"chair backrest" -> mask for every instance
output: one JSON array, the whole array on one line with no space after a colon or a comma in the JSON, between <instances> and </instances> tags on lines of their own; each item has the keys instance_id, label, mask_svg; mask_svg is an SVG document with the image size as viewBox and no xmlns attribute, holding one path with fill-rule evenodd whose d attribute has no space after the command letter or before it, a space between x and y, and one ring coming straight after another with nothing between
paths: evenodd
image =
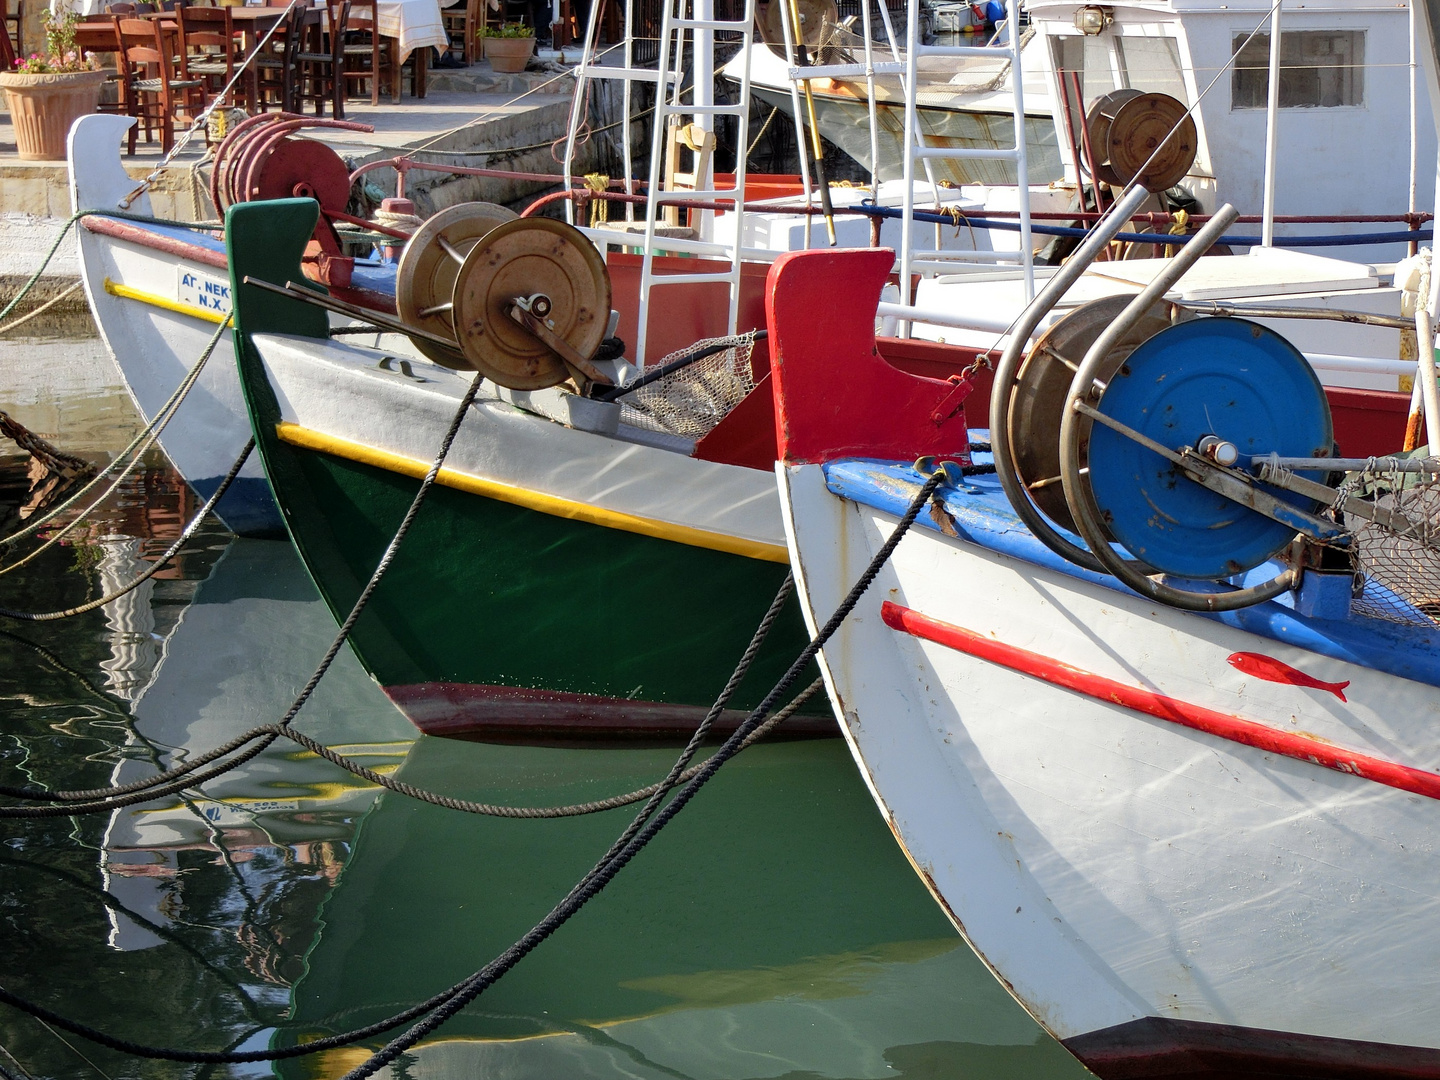
<instances>
[{"instance_id":1,"label":"chair backrest","mask_svg":"<svg viewBox=\"0 0 1440 1080\"><path fill-rule=\"evenodd\" d=\"M107 5L106 12L109 14L116 15L133 16L137 14L136 4L132 2L118 2Z\"/></svg>"},{"instance_id":2,"label":"chair backrest","mask_svg":"<svg viewBox=\"0 0 1440 1080\"><path fill-rule=\"evenodd\" d=\"M153 14L157 12L157 8L155 4L150 2L136 2L134 6L136 14Z\"/></svg>"},{"instance_id":3,"label":"chair backrest","mask_svg":"<svg viewBox=\"0 0 1440 1080\"><path fill-rule=\"evenodd\" d=\"M231 7L201 7L187 4L178 10L182 51L200 48L209 49L217 47L222 48L227 56L233 56L237 49Z\"/></svg>"},{"instance_id":4,"label":"chair backrest","mask_svg":"<svg viewBox=\"0 0 1440 1080\"><path fill-rule=\"evenodd\" d=\"M162 0L161 6L161 10L167 12L177 12L188 6L189 0Z\"/></svg>"},{"instance_id":5,"label":"chair backrest","mask_svg":"<svg viewBox=\"0 0 1440 1080\"><path fill-rule=\"evenodd\" d=\"M348 17L344 25L347 31L358 31L374 33L376 24L376 0L350 0Z\"/></svg>"},{"instance_id":6,"label":"chair backrest","mask_svg":"<svg viewBox=\"0 0 1440 1080\"><path fill-rule=\"evenodd\" d=\"M141 65L159 67L159 77L169 82L172 77L170 53L164 46L159 21L119 17L116 22L121 48L121 53L131 68Z\"/></svg>"}]
</instances>

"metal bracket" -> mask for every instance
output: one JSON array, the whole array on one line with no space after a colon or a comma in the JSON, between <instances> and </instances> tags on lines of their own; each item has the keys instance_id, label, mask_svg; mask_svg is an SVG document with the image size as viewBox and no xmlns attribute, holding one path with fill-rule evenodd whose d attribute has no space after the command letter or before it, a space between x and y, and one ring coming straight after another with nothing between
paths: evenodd
<instances>
[{"instance_id":1,"label":"metal bracket","mask_svg":"<svg viewBox=\"0 0 1440 1080\"><path fill-rule=\"evenodd\" d=\"M1074 407L1077 412L1158 454L1179 467L1189 479L1227 498L1318 541L1335 546L1349 546L1352 535L1335 523L1305 512L1257 487L1247 473L1217 465L1190 447L1173 450L1099 411L1082 401L1076 400ZM1334 491L1322 485L1315 485L1325 492L1324 502L1334 498ZM1316 467L1323 467L1323 459L1316 459Z\"/></svg>"},{"instance_id":2,"label":"metal bracket","mask_svg":"<svg viewBox=\"0 0 1440 1080\"><path fill-rule=\"evenodd\" d=\"M564 338L554 332L545 320L540 319L527 310L518 298L509 304L508 313L514 321L549 348L572 369L572 373L580 376L583 380L608 386L614 386L613 380L588 360L580 355Z\"/></svg>"}]
</instances>

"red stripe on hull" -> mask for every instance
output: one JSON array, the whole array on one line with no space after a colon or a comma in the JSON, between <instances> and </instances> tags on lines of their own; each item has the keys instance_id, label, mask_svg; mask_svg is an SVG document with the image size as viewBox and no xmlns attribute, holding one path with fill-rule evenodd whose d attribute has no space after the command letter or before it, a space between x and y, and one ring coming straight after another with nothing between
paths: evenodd
<instances>
[{"instance_id":1,"label":"red stripe on hull","mask_svg":"<svg viewBox=\"0 0 1440 1080\"><path fill-rule=\"evenodd\" d=\"M1102 1080L1230 1080L1237 1077L1258 1080L1376 1080L1383 1078L1440 1080L1440 1050L1331 1038L1217 1024L1149 1017L1065 1040L1063 1045Z\"/></svg>"},{"instance_id":2,"label":"red stripe on hull","mask_svg":"<svg viewBox=\"0 0 1440 1080\"><path fill-rule=\"evenodd\" d=\"M480 741L533 744L671 741L688 739L708 712L707 707L498 686L433 682L384 687L386 694L423 734ZM775 734L782 738L834 737L840 733L832 716L800 713L784 721ZM749 714L739 710L725 710L714 726L716 735L730 734Z\"/></svg>"},{"instance_id":3,"label":"red stripe on hull","mask_svg":"<svg viewBox=\"0 0 1440 1080\"><path fill-rule=\"evenodd\" d=\"M1160 719L1269 752L1300 760L1429 798L1440 799L1440 775L1360 753L1344 750L1319 740L1287 732L1122 683L986 637L885 600L880 611L887 626L1046 681L1050 683Z\"/></svg>"},{"instance_id":4,"label":"red stripe on hull","mask_svg":"<svg viewBox=\"0 0 1440 1080\"><path fill-rule=\"evenodd\" d=\"M87 231L128 242L167 254L224 270L228 269L228 262L225 253L156 233L124 220L98 216L87 216L81 219L81 224Z\"/></svg>"}]
</instances>

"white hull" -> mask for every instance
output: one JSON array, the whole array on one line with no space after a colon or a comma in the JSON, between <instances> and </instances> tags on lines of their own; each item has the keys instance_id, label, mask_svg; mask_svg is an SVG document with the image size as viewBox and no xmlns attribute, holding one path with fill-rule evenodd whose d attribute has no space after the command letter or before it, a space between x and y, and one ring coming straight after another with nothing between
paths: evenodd
<instances>
[{"instance_id":1,"label":"white hull","mask_svg":"<svg viewBox=\"0 0 1440 1080\"><path fill-rule=\"evenodd\" d=\"M145 423L151 422L196 363L218 326L213 316L229 313L228 276L223 269L90 231L77 222L80 274L99 331ZM250 427L235 368L232 335L226 329L195 384L160 437L161 447L183 477L203 498L212 494L249 439ZM133 121L123 117L98 114L84 118L72 131L70 149L72 201L75 208L114 209L136 183L120 165L119 143ZM232 530L248 534L279 534L283 529L258 458L252 455L218 509L222 518ZM190 310L172 310L145 299L116 294L116 286ZM150 215L149 196L142 195L129 208L133 214ZM204 308L197 301L203 296L217 307Z\"/></svg>"},{"instance_id":2,"label":"white hull","mask_svg":"<svg viewBox=\"0 0 1440 1080\"><path fill-rule=\"evenodd\" d=\"M822 666L844 733L881 809L914 865L964 935L1039 1021L1104 1076L1106 1033L1217 1024L1254 1050L1276 1032L1385 1044L1428 1076L1440 1072L1440 938L1435 864L1440 805L1429 798L1157 719L888 626L879 614L886 599L995 642L1111 681L1422 770L1440 769L1440 692L1427 685L1143 601L1131 594L917 525L825 651ZM807 620L826 619L892 529L897 517L832 495L819 465L781 472L792 552ZM1237 652L1263 653L1326 683L1350 683L1343 693L1260 680L1227 662Z\"/></svg>"}]
</instances>

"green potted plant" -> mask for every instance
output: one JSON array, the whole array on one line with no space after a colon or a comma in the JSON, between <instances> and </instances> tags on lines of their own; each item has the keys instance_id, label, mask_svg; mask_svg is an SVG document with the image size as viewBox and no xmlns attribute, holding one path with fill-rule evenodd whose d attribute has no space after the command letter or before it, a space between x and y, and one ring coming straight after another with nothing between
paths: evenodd
<instances>
[{"instance_id":1,"label":"green potted plant","mask_svg":"<svg viewBox=\"0 0 1440 1080\"><path fill-rule=\"evenodd\" d=\"M534 50L535 38L534 30L522 22L504 23L497 27L481 27L477 33L482 40L484 55L496 72L511 73L523 72Z\"/></svg>"},{"instance_id":2,"label":"green potted plant","mask_svg":"<svg viewBox=\"0 0 1440 1080\"><path fill-rule=\"evenodd\" d=\"M0 73L0 88L4 89L15 132L19 157L25 160L63 160L66 155L66 138L74 120L97 109L102 85L107 77L92 54L82 54L75 41L76 14L71 12L59 17L50 14L44 21L46 48L44 53L34 53L17 64L13 71Z\"/></svg>"}]
</instances>

